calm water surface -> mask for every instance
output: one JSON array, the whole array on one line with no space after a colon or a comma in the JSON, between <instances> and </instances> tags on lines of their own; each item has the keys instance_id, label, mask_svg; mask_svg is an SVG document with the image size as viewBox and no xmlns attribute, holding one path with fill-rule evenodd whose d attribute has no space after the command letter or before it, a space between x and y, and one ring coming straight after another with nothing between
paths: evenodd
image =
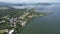
<instances>
[{"instance_id":1,"label":"calm water surface","mask_svg":"<svg viewBox=\"0 0 60 34\"><path fill-rule=\"evenodd\" d=\"M28 23L25 27L20 33L21 34L60 34L60 5L59 4L55 5L57 4L50 6L41 6L43 7L39 6L35 6L38 8L43 8L43 9L39 11L44 11L42 12L47 11L47 12L52 11L53 13L53 14L46 16L35 18Z\"/></svg>"}]
</instances>

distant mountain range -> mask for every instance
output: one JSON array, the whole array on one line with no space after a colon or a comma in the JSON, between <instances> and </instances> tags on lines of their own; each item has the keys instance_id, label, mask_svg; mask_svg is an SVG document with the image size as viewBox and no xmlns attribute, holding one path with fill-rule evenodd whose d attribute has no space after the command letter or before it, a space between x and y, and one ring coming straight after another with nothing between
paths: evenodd
<instances>
[{"instance_id":1,"label":"distant mountain range","mask_svg":"<svg viewBox=\"0 0 60 34\"><path fill-rule=\"evenodd\" d=\"M49 3L35 3L31 4L19 3L12 3L0 2L0 6L18 6L29 5L40 5L38 4L43 5L52 5Z\"/></svg>"},{"instance_id":2,"label":"distant mountain range","mask_svg":"<svg viewBox=\"0 0 60 34\"><path fill-rule=\"evenodd\" d=\"M19 6L26 5L26 4L14 3L12 3L0 2L0 6Z\"/></svg>"}]
</instances>

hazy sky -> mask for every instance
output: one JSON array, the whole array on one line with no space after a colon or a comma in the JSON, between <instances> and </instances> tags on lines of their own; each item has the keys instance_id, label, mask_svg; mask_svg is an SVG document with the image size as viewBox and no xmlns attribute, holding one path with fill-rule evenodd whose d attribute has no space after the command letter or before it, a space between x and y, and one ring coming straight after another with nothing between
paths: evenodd
<instances>
[{"instance_id":1,"label":"hazy sky","mask_svg":"<svg viewBox=\"0 0 60 34\"><path fill-rule=\"evenodd\" d=\"M0 0L0 2L6 2L17 3L60 3L60 0Z\"/></svg>"}]
</instances>

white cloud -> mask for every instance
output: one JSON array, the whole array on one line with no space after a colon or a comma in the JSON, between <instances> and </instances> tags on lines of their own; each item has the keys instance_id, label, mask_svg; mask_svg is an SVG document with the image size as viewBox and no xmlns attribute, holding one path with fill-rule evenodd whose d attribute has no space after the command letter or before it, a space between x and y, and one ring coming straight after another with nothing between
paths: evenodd
<instances>
[{"instance_id":1,"label":"white cloud","mask_svg":"<svg viewBox=\"0 0 60 34\"><path fill-rule=\"evenodd\" d=\"M18 3L33 3L37 2L44 3L42 2L46 3L48 2L51 3L51 2L58 3L60 2L60 0L0 0L0 2L7 2Z\"/></svg>"}]
</instances>

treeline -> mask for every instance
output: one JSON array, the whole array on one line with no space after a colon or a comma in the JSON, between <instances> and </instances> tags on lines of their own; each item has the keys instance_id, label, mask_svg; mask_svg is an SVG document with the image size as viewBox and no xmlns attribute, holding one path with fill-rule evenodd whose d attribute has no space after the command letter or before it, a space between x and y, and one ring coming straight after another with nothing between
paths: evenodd
<instances>
[{"instance_id":1,"label":"treeline","mask_svg":"<svg viewBox=\"0 0 60 34\"><path fill-rule=\"evenodd\" d=\"M20 15L22 15L24 10L23 9L17 10L19 9L9 9L5 10L0 10L0 17L8 16L12 17L16 17Z\"/></svg>"}]
</instances>

